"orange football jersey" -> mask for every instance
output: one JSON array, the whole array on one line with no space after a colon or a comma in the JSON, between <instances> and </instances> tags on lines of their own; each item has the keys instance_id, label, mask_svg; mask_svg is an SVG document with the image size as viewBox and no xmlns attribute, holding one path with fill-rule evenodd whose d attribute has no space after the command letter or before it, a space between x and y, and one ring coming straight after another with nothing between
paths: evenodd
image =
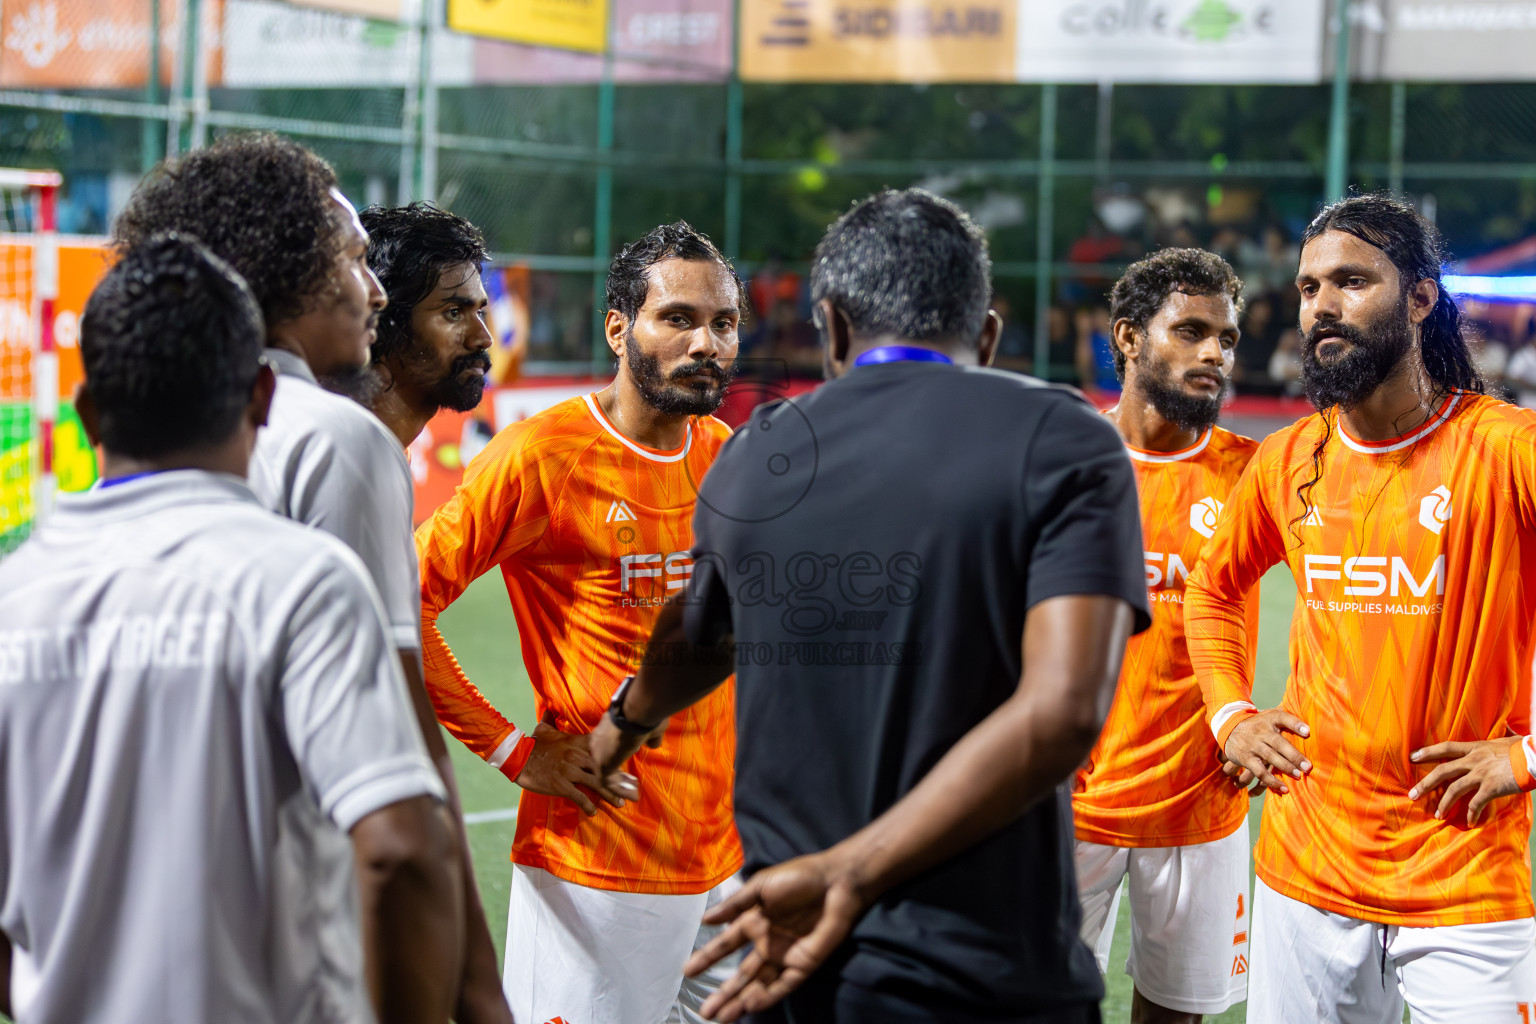
<instances>
[{"instance_id":1,"label":"orange football jersey","mask_svg":"<svg viewBox=\"0 0 1536 1024\"><path fill-rule=\"evenodd\" d=\"M1248 795L1230 783L1221 772L1200 691L1184 645L1184 598L1185 583L1231 492L1258 445L1253 440L1216 427L1187 450L1151 453L1126 445L1137 480L1153 626L1128 642L1117 692L1099 740L1087 764L1078 774L1072 798L1076 835L1081 840L1112 846L1159 847L1197 844L1224 838L1238 828L1248 811ZM1257 635L1257 587L1247 601L1249 637Z\"/></svg>"},{"instance_id":2,"label":"orange football jersey","mask_svg":"<svg viewBox=\"0 0 1536 1024\"><path fill-rule=\"evenodd\" d=\"M1228 510L1189 581L1185 605L1187 642L1205 700L1222 740L1250 709L1251 681L1241 600L1263 571L1283 558L1300 589L1290 637L1290 674L1281 706L1308 724L1311 738L1288 737L1315 766L1304 779L1287 779L1288 794L1268 793L1255 858L1257 872L1272 889L1317 908L1380 923L1423 927L1529 918L1533 912L1527 851L1532 802L1524 795L1494 801L1476 827L1467 827L1464 804L1443 822L1432 817L1444 791L1411 802L1407 794L1434 766L1411 764L1411 752L1434 742L1483 740L1530 733L1530 683L1536 610L1536 414L1481 395L1455 394L1420 428L1387 442L1362 443L1341 430L1337 416L1312 416L1267 438L1228 502ZM1320 481L1302 502L1297 488L1313 478L1313 450L1331 425Z\"/></svg>"},{"instance_id":3,"label":"orange football jersey","mask_svg":"<svg viewBox=\"0 0 1536 1024\"><path fill-rule=\"evenodd\" d=\"M730 430L713 416L691 419L683 448L668 453L647 448L619 434L591 395L568 400L500 432L470 465L456 494L419 529L426 683L440 721L475 753L500 768L525 739L465 677L437 629L436 618L478 576L498 565L505 579L540 717L553 710L558 729L586 733L598 724L619 681L635 670L663 600L681 590L691 573L692 516L698 485ZM641 800L618 810L599 802L600 814L588 819L570 800L522 791L511 859L584 886L628 892L682 894L705 892L738 870L743 858L733 823L734 685L731 681L673 719L660 749L641 749L628 768L640 779Z\"/></svg>"}]
</instances>

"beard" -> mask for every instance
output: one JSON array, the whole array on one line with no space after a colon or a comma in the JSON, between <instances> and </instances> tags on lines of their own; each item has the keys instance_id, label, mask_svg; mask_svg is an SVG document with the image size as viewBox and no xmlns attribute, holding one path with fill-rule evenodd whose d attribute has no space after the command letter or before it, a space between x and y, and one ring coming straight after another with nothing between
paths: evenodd
<instances>
[{"instance_id":1,"label":"beard","mask_svg":"<svg viewBox=\"0 0 1536 1024\"><path fill-rule=\"evenodd\" d=\"M631 380L647 403L663 414L696 416L712 414L723 402L726 389L734 375L734 366L724 366L714 359L693 361L666 374L661 369L658 358L643 351L636 343L632 329L627 336L626 362ZM700 387L690 384L676 384L671 382L700 373L711 374L715 379L714 383Z\"/></svg>"},{"instance_id":2,"label":"beard","mask_svg":"<svg viewBox=\"0 0 1536 1024\"><path fill-rule=\"evenodd\" d=\"M1138 364L1137 386L1161 417L1181 429L1203 434L1218 422L1222 404L1230 389L1230 379L1221 373L1221 388L1213 395L1206 396L1191 394L1182 381L1175 380L1170 365L1148 349ZM1207 371L1192 370L1186 373L1184 379L1204 375Z\"/></svg>"},{"instance_id":3,"label":"beard","mask_svg":"<svg viewBox=\"0 0 1536 1024\"><path fill-rule=\"evenodd\" d=\"M487 385L491 362L489 354L483 350L459 356L453 361L447 374L433 382L426 383L422 389L428 399L439 408L447 408L457 412L466 412L475 409L480 403ZM480 373L469 372L478 368L484 372Z\"/></svg>"},{"instance_id":4,"label":"beard","mask_svg":"<svg viewBox=\"0 0 1536 1024\"><path fill-rule=\"evenodd\" d=\"M1334 320L1319 321L1304 335L1301 380L1306 397L1319 411L1337 406L1349 409L1359 405L1383 383L1409 351L1414 336L1409 322L1407 298L1405 294L1393 308L1369 321L1362 327ZM1342 355L1325 362L1318 358L1316 350L1321 341L1319 334L1324 331L1350 342L1350 348Z\"/></svg>"},{"instance_id":5,"label":"beard","mask_svg":"<svg viewBox=\"0 0 1536 1024\"><path fill-rule=\"evenodd\" d=\"M349 368L322 375L317 375L317 381L326 390L353 400L366 407L372 408L374 401L383 390L383 384L373 366L369 365L361 368Z\"/></svg>"}]
</instances>

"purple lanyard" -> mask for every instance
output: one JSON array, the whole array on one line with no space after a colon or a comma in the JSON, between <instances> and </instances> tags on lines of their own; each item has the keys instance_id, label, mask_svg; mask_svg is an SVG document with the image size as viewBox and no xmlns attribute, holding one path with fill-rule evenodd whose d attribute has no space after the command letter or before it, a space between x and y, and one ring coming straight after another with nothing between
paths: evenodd
<instances>
[{"instance_id":1,"label":"purple lanyard","mask_svg":"<svg viewBox=\"0 0 1536 1024\"><path fill-rule=\"evenodd\" d=\"M154 475L160 471L144 471L117 477L101 480L98 485L99 489L104 489Z\"/></svg>"},{"instance_id":2,"label":"purple lanyard","mask_svg":"<svg viewBox=\"0 0 1536 1024\"><path fill-rule=\"evenodd\" d=\"M952 360L947 355L932 349L917 346L891 345L873 348L863 353L855 359L854 365L859 366L907 361L952 364Z\"/></svg>"}]
</instances>

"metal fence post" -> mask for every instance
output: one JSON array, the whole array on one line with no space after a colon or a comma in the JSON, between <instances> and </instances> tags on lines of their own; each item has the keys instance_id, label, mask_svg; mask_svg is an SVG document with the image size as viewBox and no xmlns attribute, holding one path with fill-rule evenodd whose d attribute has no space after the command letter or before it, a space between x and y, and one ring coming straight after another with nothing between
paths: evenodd
<instances>
[{"instance_id":1,"label":"metal fence post","mask_svg":"<svg viewBox=\"0 0 1536 1024\"><path fill-rule=\"evenodd\" d=\"M438 136L440 109L440 89L437 83L433 65L437 41L446 23L446 0L423 0L422 47L420 53L419 167L420 172L417 184L419 198L436 202L439 194Z\"/></svg>"},{"instance_id":2,"label":"metal fence post","mask_svg":"<svg viewBox=\"0 0 1536 1024\"><path fill-rule=\"evenodd\" d=\"M430 0L418 0L409 30L415 49L415 61L407 68L402 97L401 129L404 137L401 144L399 159L398 203L402 205L419 197L420 161L424 124L421 114L423 102L422 87L428 59L426 52L428 41L426 37L427 5Z\"/></svg>"},{"instance_id":3,"label":"metal fence post","mask_svg":"<svg viewBox=\"0 0 1536 1024\"><path fill-rule=\"evenodd\" d=\"M611 353L606 343L604 327L606 316L603 297L605 292L607 264L611 254L615 85L613 76L612 35L613 2L609 0L607 11L608 28L605 37L602 78L599 89L597 145L599 160L595 193L593 239L594 266L592 280L593 306L592 368L594 373L602 373L611 359Z\"/></svg>"},{"instance_id":4,"label":"metal fence post","mask_svg":"<svg viewBox=\"0 0 1536 1024\"><path fill-rule=\"evenodd\" d=\"M727 109L725 145L726 178L725 183L725 220L724 253L728 259L735 260L740 257L741 237L741 165L743 150L743 90L739 72L740 25L740 0L735 0L733 7L733 29L730 72L726 93Z\"/></svg>"},{"instance_id":5,"label":"metal fence post","mask_svg":"<svg viewBox=\"0 0 1536 1024\"><path fill-rule=\"evenodd\" d=\"M1337 0L1337 31L1335 35L1335 62L1333 79L1325 189L1325 201L1330 203L1344 196L1347 183L1349 152L1349 118L1350 0Z\"/></svg>"},{"instance_id":6,"label":"metal fence post","mask_svg":"<svg viewBox=\"0 0 1536 1024\"><path fill-rule=\"evenodd\" d=\"M1403 172L1406 126L1406 82L1396 81L1391 84L1391 95L1389 142L1389 189L1396 194L1401 194L1403 190Z\"/></svg>"},{"instance_id":7,"label":"metal fence post","mask_svg":"<svg viewBox=\"0 0 1536 1024\"><path fill-rule=\"evenodd\" d=\"M147 58L148 72L145 90L145 101L150 104L161 103L160 86L161 69L160 44L162 31L160 6L161 0L149 0L150 32ZM148 173L162 158L166 124L146 117L141 122L141 164L143 172Z\"/></svg>"},{"instance_id":8,"label":"metal fence post","mask_svg":"<svg viewBox=\"0 0 1536 1024\"><path fill-rule=\"evenodd\" d=\"M1037 197L1037 249L1035 273L1035 301L1034 374L1044 380L1049 375L1049 310L1052 284L1051 277L1054 188L1054 161L1057 107L1057 87L1053 82L1042 85L1041 98L1039 170Z\"/></svg>"}]
</instances>

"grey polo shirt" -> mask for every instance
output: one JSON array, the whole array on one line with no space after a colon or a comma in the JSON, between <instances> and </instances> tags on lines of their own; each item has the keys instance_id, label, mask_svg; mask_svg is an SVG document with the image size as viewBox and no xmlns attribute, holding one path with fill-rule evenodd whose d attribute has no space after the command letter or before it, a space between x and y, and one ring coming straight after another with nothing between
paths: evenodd
<instances>
[{"instance_id":1,"label":"grey polo shirt","mask_svg":"<svg viewBox=\"0 0 1536 1024\"><path fill-rule=\"evenodd\" d=\"M341 540L362 559L381 596L395 647L407 650L421 649L419 572L412 526L414 494L409 466L400 443L378 418L353 400L323 390L303 359L281 350L267 349L265 354L277 364L279 375L267 426L259 434L249 473L249 484L264 506L290 519L321 529Z\"/></svg>"},{"instance_id":2,"label":"grey polo shirt","mask_svg":"<svg viewBox=\"0 0 1536 1024\"><path fill-rule=\"evenodd\" d=\"M166 472L77 495L60 495L56 514L0 567L0 927L14 945L12 1000L21 1024L150 1021L168 1023L369 1021L355 918L316 920L321 894L354 885L348 829L373 811L422 794L443 800L443 785L427 756L377 598L357 558L333 539L272 516L238 478L187 470Z\"/></svg>"}]
</instances>

